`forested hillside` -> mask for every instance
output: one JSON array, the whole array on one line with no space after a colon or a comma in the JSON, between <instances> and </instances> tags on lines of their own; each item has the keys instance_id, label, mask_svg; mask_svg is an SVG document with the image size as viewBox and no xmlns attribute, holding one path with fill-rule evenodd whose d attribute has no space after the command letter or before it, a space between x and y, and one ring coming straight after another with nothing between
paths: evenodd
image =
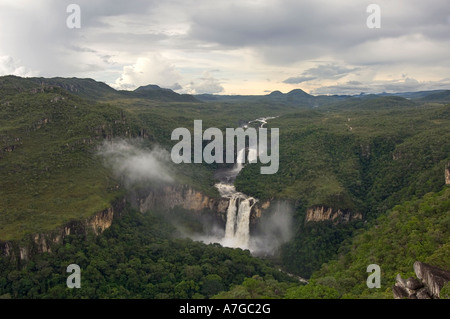
<instances>
[{"instance_id":1,"label":"forested hillside","mask_svg":"<svg viewBox=\"0 0 450 319\"><path fill-rule=\"evenodd\" d=\"M70 236L63 245L56 246L54 252L37 255L22 267L10 262L7 258L0 257L0 298L152 298L160 299L175 298L190 298L199 299L208 298L224 290L228 290L232 284L239 284L247 277L257 275L268 280L282 281L289 285L296 283L286 275L272 267L268 262L251 256L249 252L238 249L224 248L214 244L208 245L187 239L177 239L172 237L175 228L162 216L151 212L143 214L130 210L99 237ZM73 263L78 264L82 270L81 289L68 289L66 285L67 274L66 267Z\"/></svg>"},{"instance_id":2,"label":"forested hillside","mask_svg":"<svg viewBox=\"0 0 450 319\"><path fill-rule=\"evenodd\" d=\"M271 294L273 287L284 287L282 298L323 299L393 298L392 290L398 273L404 278L414 276L413 265L415 261L421 261L445 269L450 265L450 187L445 187L441 192L431 193L396 206L356 232L353 238L348 238L340 247L337 259L323 264L319 270L314 272L308 285L287 287L280 282L272 281L257 277L245 281L228 292L218 294L215 298L231 298L235 297L252 298L260 297ZM378 264L381 269L381 287L369 289L366 283L369 274L366 267L371 264Z\"/></svg>"}]
</instances>

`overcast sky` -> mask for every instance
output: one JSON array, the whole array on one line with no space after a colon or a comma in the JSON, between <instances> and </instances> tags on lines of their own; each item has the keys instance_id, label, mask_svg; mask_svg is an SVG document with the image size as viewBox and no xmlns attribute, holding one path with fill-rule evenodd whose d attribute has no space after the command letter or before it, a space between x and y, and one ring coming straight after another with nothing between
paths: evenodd
<instances>
[{"instance_id":1,"label":"overcast sky","mask_svg":"<svg viewBox=\"0 0 450 319\"><path fill-rule=\"evenodd\" d=\"M357 94L361 92L408 91L450 88L450 0L397 0L393 1L329 0L290 0L198 0L126 0L0 0L0 75L83 77L105 82L117 89L133 89L141 85L154 84L173 89L180 93L263 94L276 90L284 92L299 88L313 94ZM81 28L68 29L66 21L71 14L65 11L70 3L78 4L81 10ZM381 28L368 28L366 22L371 13L366 10L370 3L378 4L381 9Z\"/></svg>"}]
</instances>

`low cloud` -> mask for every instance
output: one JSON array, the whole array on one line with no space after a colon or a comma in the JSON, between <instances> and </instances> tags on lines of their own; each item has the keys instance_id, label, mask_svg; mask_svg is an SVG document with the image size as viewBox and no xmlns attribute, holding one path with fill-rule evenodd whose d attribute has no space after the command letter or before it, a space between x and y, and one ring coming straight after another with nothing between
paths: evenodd
<instances>
[{"instance_id":1,"label":"low cloud","mask_svg":"<svg viewBox=\"0 0 450 319\"><path fill-rule=\"evenodd\" d=\"M358 68L353 68L342 66L335 64L324 64L326 65L321 65L308 69L303 72L298 76L294 77L290 77L283 81L283 83L290 84L298 84L300 83L318 79L319 80L336 80L346 76L358 70Z\"/></svg>"},{"instance_id":2,"label":"low cloud","mask_svg":"<svg viewBox=\"0 0 450 319\"><path fill-rule=\"evenodd\" d=\"M152 182L156 183L173 181L169 168L167 164L170 160L170 154L165 150L157 146L151 149L144 147L141 142L134 140L124 140L120 139L102 143L97 153L103 157L106 165L112 168L115 175L123 180L126 187L131 187L134 185L146 182Z\"/></svg>"},{"instance_id":3,"label":"low cloud","mask_svg":"<svg viewBox=\"0 0 450 319\"><path fill-rule=\"evenodd\" d=\"M443 79L439 81L419 81L413 78L406 77L397 80L364 82L358 81L349 81L328 86L322 86L316 89L312 90L311 94L348 94L350 95L362 93L381 93L385 92L390 93L420 91L443 89L447 90L450 86L450 78Z\"/></svg>"},{"instance_id":4,"label":"low cloud","mask_svg":"<svg viewBox=\"0 0 450 319\"><path fill-rule=\"evenodd\" d=\"M316 77L303 76L300 76L296 77L290 77L283 81L283 83L290 84L298 84L312 80L316 79Z\"/></svg>"}]
</instances>

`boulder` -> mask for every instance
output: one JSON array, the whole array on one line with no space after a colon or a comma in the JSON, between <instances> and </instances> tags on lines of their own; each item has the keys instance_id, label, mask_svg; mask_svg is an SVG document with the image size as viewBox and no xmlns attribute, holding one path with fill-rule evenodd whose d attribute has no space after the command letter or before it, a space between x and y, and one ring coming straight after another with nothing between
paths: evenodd
<instances>
[{"instance_id":1,"label":"boulder","mask_svg":"<svg viewBox=\"0 0 450 319\"><path fill-rule=\"evenodd\" d=\"M417 278L411 277L404 280L399 273L396 277L396 282L392 289L393 289L393 294L395 299L440 299L440 291L445 284L450 280L450 272L446 270L417 261L416 261L413 266Z\"/></svg>"},{"instance_id":2,"label":"boulder","mask_svg":"<svg viewBox=\"0 0 450 319\"><path fill-rule=\"evenodd\" d=\"M401 285L397 285L397 283L393 288L393 292L395 300L396 299L404 299L409 297L408 293L405 288L401 287Z\"/></svg>"},{"instance_id":3,"label":"boulder","mask_svg":"<svg viewBox=\"0 0 450 319\"><path fill-rule=\"evenodd\" d=\"M450 272L418 261L416 261L413 266L417 277L423 282L428 289L429 292L432 298L440 298L440 291L445 284L450 280Z\"/></svg>"},{"instance_id":4,"label":"boulder","mask_svg":"<svg viewBox=\"0 0 450 319\"><path fill-rule=\"evenodd\" d=\"M407 288L412 290L416 290L423 287L423 285L418 279L411 277L409 277L406 281L406 286Z\"/></svg>"}]
</instances>

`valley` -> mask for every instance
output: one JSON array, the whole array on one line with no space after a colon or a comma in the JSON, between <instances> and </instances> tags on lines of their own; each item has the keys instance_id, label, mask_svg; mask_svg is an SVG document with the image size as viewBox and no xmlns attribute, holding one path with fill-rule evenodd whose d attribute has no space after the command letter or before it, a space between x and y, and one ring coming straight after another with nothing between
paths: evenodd
<instances>
[{"instance_id":1,"label":"valley","mask_svg":"<svg viewBox=\"0 0 450 319\"><path fill-rule=\"evenodd\" d=\"M393 298L392 288L396 275L409 276L417 260L448 270L450 250L449 198L450 136L450 102L447 91L413 92L388 95L313 96L299 89L287 93L275 92L260 96L183 95L153 85L144 86L132 91L118 91L96 80L71 78L25 78L4 75L0 80L0 298L272 298ZM209 139L195 139L195 121L200 120L204 128L216 128L225 135L227 128L266 128L268 132L279 132L279 165L273 174L261 174L269 162L253 161L262 154L251 142L240 148L211 148ZM172 131L184 127L193 137L182 141L195 151L183 154L185 161L174 161L170 154L180 140L172 139ZM73 262L83 269L82 289L66 289L64 268ZM366 266L376 263L382 268L382 289L368 289ZM231 160L195 161L196 150L209 147L211 157ZM307 277L309 284L299 282L294 276Z\"/></svg>"}]
</instances>

